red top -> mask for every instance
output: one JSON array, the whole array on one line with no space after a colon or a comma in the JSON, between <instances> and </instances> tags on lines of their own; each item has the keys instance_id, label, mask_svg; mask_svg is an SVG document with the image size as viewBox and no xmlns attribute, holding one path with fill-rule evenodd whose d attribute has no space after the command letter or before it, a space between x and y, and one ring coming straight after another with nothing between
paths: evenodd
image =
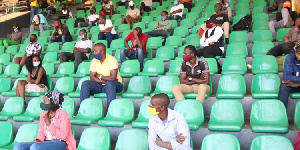
<instances>
[{"instance_id":1,"label":"red top","mask_svg":"<svg viewBox=\"0 0 300 150\"><path fill-rule=\"evenodd\" d=\"M132 32L126 37L126 41L129 41L130 40L132 44L131 46L131 50L134 50L135 47L138 47L137 42L134 37L133 32ZM143 50L147 51L146 47L148 38L143 32L139 38L140 41L145 43L144 47L143 45Z\"/></svg>"},{"instance_id":2,"label":"red top","mask_svg":"<svg viewBox=\"0 0 300 150\"><path fill-rule=\"evenodd\" d=\"M300 150L300 131L298 131L298 133L294 146L294 150Z\"/></svg>"}]
</instances>

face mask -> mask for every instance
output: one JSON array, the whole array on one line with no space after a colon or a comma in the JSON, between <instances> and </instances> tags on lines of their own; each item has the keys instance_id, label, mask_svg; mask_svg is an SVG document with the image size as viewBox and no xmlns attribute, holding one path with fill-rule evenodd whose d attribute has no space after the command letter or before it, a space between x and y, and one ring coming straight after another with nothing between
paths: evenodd
<instances>
[{"instance_id":1,"label":"face mask","mask_svg":"<svg viewBox=\"0 0 300 150\"><path fill-rule=\"evenodd\" d=\"M193 58L189 55L183 55L183 60L186 62L191 60Z\"/></svg>"},{"instance_id":2,"label":"face mask","mask_svg":"<svg viewBox=\"0 0 300 150\"><path fill-rule=\"evenodd\" d=\"M206 23L206 28L210 29L211 27L212 29L213 25L209 23Z\"/></svg>"},{"instance_id":3,"label":"face mask","mask_svg":"<svg viewBox=\"0 0 300 150\"><path fill-rule=\"evenodd\" d=\"M296 53L296 52L295 50L295 55L298 60L300 60L300 54Z\"/></svg>"},{"instance_id":4,"label":"face mask","mask_svg":"<svg viewBox=\"0 0 300 150\"><path fill-rule=\"evenodd\" d=\"M166 20L166 16L163 16L162 19L162 21L165 21Z\"/></svg>"},{"instance_id":5,"label":"face mask","mask_svg":"<svg viewBox=\"0 0 300 150\"><path fill-rule=\"evenodd\" d=\"M40 61L36 62L33 62L33 66L36 67L40 65Z\"/></svg>"},{"instance_id":6,"label":"face mask","mask_svg":"<svg viewBox=\"0 0 300 150\"><path fill-rule=\"evenodd\" d=\"M93 57L96 59L100 60L102 56L103 55L99 53L97 54L93 54Z\"/></svg>"},{"instance_id":7,"label":"face mask","mask_svg":"<svg viewBox=\"0 0 300 150\"><path fill-rule=\"evenodd\" d=\"M31 38L30 39L31 44L33 42L35 42L35 39Z\"/></svg>"},{"instance_id":8,"label":"face mask","mask_svg":"<svg viewBox=\"0 0 300 150\"><path fill-rule=\"evenodd\" d=\"M101 24L103 24L105 22L102 20L98 22Z\"/></svg>"},{"instance_id":9,"label":"face mask","mask_svg":"<svg viewBox=\"0 0 300 150\"><path fill-rule=\"evenodd\" d=\"M174 1L174 5L177 5L178 3L178 1Z\"/></svg>"},{"instance_id":10,"label":"face mask","mask_svg":"<svg viewBox=\"0 0 300 150\"><path fill-rule=\"evenodd\" d=\"M85 37L82 35L80 35L77 37L81 40Z\"/></svg>"},{"instance_id":11,"label":"face mask","mask_svg":"<svg viewBox=\"0 0 300 150\"><path fill-rule=\"evenodd\" d=\"M134 6L130 6L131 9L134 9Z\"/></svg>"},{"instance_id":12,"label":"face mask","mask_svg":"<svg viewBox=\"0 0 300 150\"><path fill-rule=\"evenodd\" d=\"M41 102L40 105L40 107L41 109L47 111L45 110L50 110L50 109L49 105L51 104L45 104Z\"/></svg>"},{"instance_id":13,"label":"face mask","mask_svg":"<svg viewBox=\"0 0 300 150\"><path fill-rule=\"evenodd\" d=\"M54 25L55 27L59 27L61 25L59 23L55 23Z\"/></svg>"},{"instance_id":14,"label":"face mask","mask_svg":"<svg viewBox=\"0 0 300 150\"><path fill-rule=\"evenodd\" d=\"M14 29L14 32L18 32L18 29Z\"/></svg>"},{"instance_id":15,"label":"face mask","mask_svg":"<svg viewBox=\"0 0 300 150\"><path fill-rule=\"evenodd\" d=\"M214 12L218 13L217 12L220 10L218 8L214 7Z\"/></svg>"},{"instance_id":16,"label":"face mask","mask_svg":"<svg viewBox=\"0 0 300 150\"><path fill-rule=\"evenodd\" d=\"M148 112L152 115L154 116L159 114L160 113L156 111L156 108L153 108L148 106Z\"/></svg>"}]
</instances>

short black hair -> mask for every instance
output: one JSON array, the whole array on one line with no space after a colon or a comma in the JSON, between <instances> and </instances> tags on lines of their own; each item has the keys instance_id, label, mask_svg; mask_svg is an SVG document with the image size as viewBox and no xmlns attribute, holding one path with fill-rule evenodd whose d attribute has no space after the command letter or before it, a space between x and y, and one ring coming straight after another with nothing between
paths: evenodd
<instances>
[{"instance_id":1,"label":"short black hair","mask_svg":"<svg viewBox=\"0 0 300 150\"><path fill-rule=\"evenodd\" d=\"M134 28L142 33L142 29L139 27Z\"/></svg>"},{"instance_id":2,"label":"short black hair","mask_svg":"<svg viewBox=\"0 0 300 150\"><path fill-rule=\"evenodd\" d=\"M61 20L59 19L54 20L61 23Z\"/></svg>"},{"instance_id":3,"label":"short black hair","mask_svg":"<svg viewBox=\"0 0 300 150\"><path fill-rule=\"evenodd\" d=\"M162 11L162 13L166 13L164 14L168 15L168 12L166 11Z\"/></svg>"},{"instance_id":4,"label":"short black hair","mask_svg":"<svg viewBox=\"0 0 300 150\"><path fill-rule=\"evenodd\" d=\"M60 4L66 6L66 4L64 3Z\"/></svg>"},{"instance_id":5,"label":"short black hair","mask_svg":"<svg viewBox=\"0 0 300 150\"><path fill-rule=\"evenodd\" d=\"M167 94L163 93L158 93L160 94L154 94L156 95L152 96L152 98L157 99L159 99L162 104L163 102L163 106L165 106L165 108L168 108L168 106L170 102L170 100Z\"/></svg>"},{"instance_id":6,"label":"short black hair","mask_svg":"<svg viewBox=\"0 0 300 150\"><path fill-rule=\"evenodd\" d=\"M93 46L96 47L100 46L98 47L104 47L106 53L106 48L105 44L104 44L100 42L101 43L97 43Z\"/></svg>"},{"instance_id":7,"label":"short black hair","mask_svg":"<svg viewBox=\"0 0 300 150\"><path fill-rule=\"evenodd\" d=\"M195 54L196 54L196 50L195 46L191 45L189 45L185 47L185 49L189 49L191 51Z\"/></svg>"},{"instance_id":8,"label":"short black hair","mask_svg":"<svg viewBox=\"0 0 300 150\"><path fill-rule=\"evenodd\" d=\"M29 36L34 36L37 40L37 35L36 34L32 34Z\"/></svg>"}]
</instances>

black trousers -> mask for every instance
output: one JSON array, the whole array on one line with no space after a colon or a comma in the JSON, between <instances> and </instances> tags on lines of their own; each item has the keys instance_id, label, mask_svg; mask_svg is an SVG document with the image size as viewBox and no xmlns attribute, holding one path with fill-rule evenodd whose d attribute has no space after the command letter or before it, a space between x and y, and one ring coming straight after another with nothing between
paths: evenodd
<instances>
[{"instance_id":1,"label":"black trousers","mask_svg":"<svg viewBox=\"0 0 300 150\"><path fill-rule=\"evenodd\" d=\"M205 58L215 58L217 56L222 56L222 52L223 53L221 49L219 48L219 44L213 44L215 45L211 45L203 48L199 48L196 52L196 54L198 57L202 57L203 56ZM222 66L221 65L218 61L216 58L216 60L218 68L218 73L221 73Z\"/></svg>"},{"instance_id":2,"label":"black trousers","mask_svg":"<svg viewBox=\"0 0 300 150\"><path fill-rule=\"evenodd\" d=\"M78 52L73 53L67 52L62 52L60 55L60 59L61 63L64 62L70 61L74 61L75 59L75 71L77 70L80 63L84 60L88 60L89 58L83 53L76 51Z\"/></svg>"},{"instance_id":3,"label":"black trousers","mask_svg":"<svg viewBox=\"0 0 300 150\"><path fill-rule=\"evenodd\" d=\"M147 12L151 11L151 9L148 5L147 7L144 2L141 2L140 9L141 12L143 10Z\"/></svg>"},{"instance_id":4,"label":"black trousers","mask_svg":"<svg viewBox=\"0 0 300 150\"><path fill-rule=\"evenodd\" d=\"M290 54L293 49L293 48L295 45L295 43L283 43L285 44L280 44L275 46L268 51L267 55L271 55L276 57L281 56L283 55L281 54Z\"/></svg>"},{"instance_id":5,"label":"black trousers","mask_svg":"<svg viewBox=\"0 0 300 150\"><path fill-rule=\"evenodd\" d=\"M188 10L188 12L191 12L192 4L188 3L183 3L185 9L186 7Z\"/></svg>"}]
</instances>

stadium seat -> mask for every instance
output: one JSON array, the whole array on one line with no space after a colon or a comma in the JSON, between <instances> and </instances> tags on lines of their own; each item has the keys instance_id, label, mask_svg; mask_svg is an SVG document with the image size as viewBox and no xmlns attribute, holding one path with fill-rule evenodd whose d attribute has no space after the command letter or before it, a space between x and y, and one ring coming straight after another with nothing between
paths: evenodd
<instances>
[{"instance_id":1,"label":"stadium seat","mask_svg":"<svg viewBox=\"0 0 300 150\"><path fill-rule=\"evenodd\" d=\"M184 26L178 26L180 27L176 27L174 30L173 36L179 36L183 38L189 35L189 31L188 27Z\"/></svg>"},{"instance_id":2,"label":"stadium seat","mask_svg":"<svg viewBox=\"0 0 300 150\"><path fill-rule=\"evenodd\" d=\"M80 93L82 82L87 81L85 80L90 80L90 77L88 76L86 77L84 77L80 79L77 85L77 87L75 91L76 92L71 92L67 95L70 97L80 98L78 97L80 97Z\"/></svg>"},{"instance_id":3,"label":"stadium seat","mask_svg":"<svg viewBox=\"0 0 300 150\"><path fill-rule=\"evenodd\" d=\"M133 23L133 28L132 26L133 29L137 27L140 27L142 30L145 29L146 26L144 22L136 22L138 23Z\"/></svg>"},{"instance_id":4,"label":"stadium seat","mask_svg":"<svg viewBox=\"0 0 300 150\"><path fill-rule=\"evenodd\" d=\"M69 74L70 77L78 78L88 76L90 75L90 71L89 70L91 62L81 62L78 67L77 72L76 70L76 74Z\"/></svg>"},{"instance_id":5,"label":"stadium seat","mask_svg":"<svg viewBox=\"0 0 300 150\"><path fill-rule=\"evenodd\" d=\"M271 31L269 30L255 30L254 34L253 35L252 41L253 43L257 42L266 41L273 41L273 37Z\"/></svg>"},{"instance_id":6,"label":"stadium seat","mask_svg":"<svg viewBox=\"0 0 300 150\"><path fill-rule=\"evenodd\" d=\"M264 21L257 21L253 23L252 30L253 31L255 32L255 30L269 30L268 21L262 20Z\"/></svg>"},{"instance_id":7,"label":"stadium seat","mask_svg":"<svg viewBox=\"0 0 300 150\"><path fill-rule=\"evenodd\" d=\"M286 34L288 33L291 28L280 28L277 30L276 39L276 40L280 42L280 44L283 44L284 43L283 39Z\"/></svg>"},{"instance_id":8,"label":"stadium seat","mask_svg":"<svg viewBox=\"0 0 300 150\"><path fill-rule=\"evenodd\" d=\"M164 64L162 60L157 60L153 59L155 60L150 60L146 61L146 63L145 64L142 72L138 73L139 76L155 76L162 75L164 72ZM139 65L139 64L140 63L136 64Z\"/></svg>"},{"instance_id":9,"label":"stadium seat","mask_svg":"<svg viewBox=\"0 0 300 150\"><path fill-rule=\"evenodd\" d=\"M209 130L218 131L237 131L237 132L241 131L244 125L244 116L243 107L241 103L239 101L235 100L219 100L214 102L211 110L209 123L208 124L208 128Z\"/></svg>"},{"instance_id":10,"label":"stadium seat","mask_svg":"<svg viewBox=\"0 0 300 150\"><path fill-rule=\"evenodd\" d=\"M57 57L57 52L47 52L44 56L43 61L42 59L43 63L50 63L59 64L60 63L58 59L57 61L58 55Z\"/></svg>"},{"instance_id":11,"label":"stadium seat","mask_svg":"<svg viewBox=\"0 0 300 150\"><path fill-rule=\"evenodd\" d=\"M154 17L158 16L158 14L159 16L161 12L156 10L152 11L150 11L149 16ZM158 19L155 20L158 21Z\"/></svg>"},{"instance_id":12,"label":"stadium seat","mask_svg":"<svg viewBox=\"0 0 300 150\"><path fill-rule=\"evenodd\" d=\"M130 25L128 24L122 24L118 26L118 31L116 32L121 33L127 30L130 30Z\"/></svg>"},{"instance_id":13,"label":"stadium seat","mask_svg":"<svg viewBox=\"0 0 300 150\"><path fill-rule=\"evenodd\" d=\"M147 24L153 21L153 17L151 16L144 16L142 19L143 24L144 23L148 23Z\"/></svg>"},{"instance_id":14,"label":"stadium seat","mask_svg":"<svg viewBox=\"0 0 300 150\"><path fill-rule=\"evenodd\" d=\"M229 40L229 43L234 43L241 42L245 44L249 43L248 42L248 36L247 31L234 31L232 32L231 32Z\"/></svg>"},{"instance_id":15,"label":"stadium seat","mask_svg":"<svg viewBox=\"0 0 300 150\"><path fill-rule=\"evenodd\" d=\"M240 9L236 9L236 14L246 14L244 15L249 14L250 14L250 9L248 8L242 8ZM237 8L239 8L238 6Z\"/></svg>"},{"instance_id":16,"label":"stadium seat","mask_svg":"<svg viewBox=\"0 0 300 150\"><path fill-rule=\"evenodd\" d=\"M246 92L246 85L244 77L242 75L234 74L225 74L227 75L222 75L219 80L218 87L217 91L216 96L218 99L229 98L237 99L241 99L245 96Z\"/></svg>"},{"instance_id":17,"label":"stadium seat","mask_svg":"<svg viewBox=\"0 0 300 150\"><path fill-rule=\"evenodd\" d=\"M127 60L121 64L120 73L120 74L123 78L135 76L140 72L140 66L138 60L134 59L135 60Z\"/></svg>"},{"instance_id":18,"label":"stadium seat","mask_svg":"<svg viewBox=\"0 0 300 150\"><path fill-rule=\"evenodd\" d=\"M147 76L135 76L131 78L129 82L127 91L122 94L122 98L142 98L147 95L149 95L152 89L151 86L151 82L149 77Z\"/></svg>"},{"instance_id":19,"label":"stadium seat","mask_svg":"<svg viewBox=\"0 0 300 150\"><path fill-rule=\"evenodd\" d=\"M74 74L74 63L72 62L64 62L60 64L57 70L56 74L49 75L49 77L57 78L62 77L69 76L70 74Z\"/></svg>"},{"instance_id":20,"label":"stadium seat","mask_svg":"<svg viewBox=\"0 0 300 150\"><path fill-rule=\"evenodd\" d=\"M134 105L132 101L133 100L120 98L121 99L116 99L111 102L108 108L108 111L105 117L105 118L102 119L98 121L99 126L103 126L118 127L123 127L124 125L132 122L134 118Z\"/></svg>"},{"instance_id":21,"label":"stadium seat","mask_svg":"<svg viewBox=\"0 0 300 150\"><path fill-rule=\"evenodd\" d=\"M73 53L74 47L75 47L75 43L73 42L65 42L62 47L60 52L69 52Z\"/></svg>"},{"instance_id":22,"label":"stadium seat","mask_svg":"<svg viewBox=\"0 0 300 150\"><path fill-rule=\"evenodd\" d=\"M8 98L4 104L2 111L0 113L0 120L5 121L9 119L14 117L15 116L23 113L24 111L24 99L20 97L10 97L9 100Z\"/></svg>"},{"instance_id":23,"label":"stadium seat","mask_svg":"<svg viewBox=\"0 0 300 150\"><path fill-rule=\"evenodd\" d=\"M248 54L247 45L243 43L230 43L232 44L228 44L228 46L226 50L226 58L231 57L239 57L246 58Z\"/></svg>"},{"instance_id":24,"label":"stadium seat","mask_svg":"<svg viewBox=\"0 0 300 150\"><path fill-rule=\"evenodd\" d=\"M192 34L198 34L200 27L200 25L195 25L192 29ZM198 43L200 41L199 39ZM199 20L199 19L198 18L198 20ZM186 40L186 42L187 42L187 41Z\"/></svg>"},{"instance_id":25,"label":"stadium seat","mask_svg":"<svg viewBox=\"0 0 300 150\"><path fill-rule=\"evenodd\" d=\"M251 93L253 98L257 99L264 98L273 98L277 99L278 97L279 89L281 81L279 76L276 74L258 74L253 77L252 82Z\"/></svg>"},{"instance_id":26,"label":"stadium seat","mask_svg":"<svg viewBox=\"0 0 300 150\"><path fill-rule=\"evenodd\" d=\"M20 80L27 80L27 78L19 78L15 80L13 86L11 90L4 92L2 92L3 97L4 96L8 96L13 97L11 96L16 96L16 87L19 79Z\"/></svg>"},{"instance_id":27,"label":"stadium seat","mask_svg":"<svg viewBox=\"0 0 300 150\"><path fill-rule=\"evenodd\" d=\"M7 48L5 52L6 53L14 55L18 52L18 45L12 45L8 47Z\"/></svg>"},{"instance_id":28,"label":"stadium seat","mask_svg":"<svg viewBox=\"0 0 300 150\"><path fill-rule=\"evenodd\" d=\"M223 62L222 69L222 74L239 74L244 75L247 71L246 62L245 58L239 57L228 57L230 58L225 58Z\"/></svg>"},{"instance_id":29,"label":"stadium seat","mask_svg":"<svg viewBox=\"0 0 300 150\"><path fill-rule=\"evenodd\" d=\"M169 36L166 40L165 46L169 46L175 48L182 46L182 40L180 36Z\"/></svg>"},{"instance_id":30,"label":"stadium seat","mask_svg":"<svg viewBox=\"0 0 300 150\"><path fill-rule=\"evenodd\" d=\"M37 43L42 44L48 45L49 41L48 43L48 37L44 36L46 37L39 37L37 41ZM47 31L46 29L45 31ZM25 48L25 50L26 50L26 49ZM23 52L24 52L24 51L23 50Z\"/></svg>"},{"instance_id":31,"label":"stadium seat","mask_svg":"<svg viewBox=\"0 0 300 150\"><path fill-rule=\"evenodd\" d=\"M103 107L103 103L101 99L95 98L87 98L81 102L78 112L78 113L75 117L70 119L72 125L76 124L77 125L84 125L88 126L95 122L96 122L102 118L103 118L104 112Z\"/></svg>"},{"instance_id":32,"label":"stadium seat","mask_svg":"<svg viewBox=\"0 0 300 150\"><path fill-rule=\"evenodd\" d=\"M171 61L168 72L166 72L166 75L170 75L179 76L182 62L183 62L182 58L176 58L176 59Z\"/></svg>"},{"instance_id":33,"label":"stadium seat","mask_svg":"<svg viewBox=\"0 0 300 150\"><path fill-rule=\"evenodd\" d=\"M263 21L267 21L267 23L270 19L269 20L269 15L266 13L257 13L253 15L253 19L252 19L254 23L257 22Z\"/></svg>"},{"instance_id":34,"label":"stadium seat","mask_svg":"<svg viewBox=\"0 0 300 150\"><path fill-rule=\"evenodd\" d=\"M1 54L3 54L5 50L5 47L3 45L2 47L0 42L0 55Z\"/></svg>"},{"instance_id":35,"label":"stadium seat","mask_svg":"<svg viewBox=\"0 0 300 150\"><path fill-rule=\"evenodd\" d=\"M300 102L299 100L296 104L295 108L294 117L294 124L296 128L296 129L300 129L300 115L299 117L300 113Z\"/></svg>"},{"instance_id":36,"label":"stadium seat","mask_svg":"<svg viewBox=\"0 0 300 150\"><path fill-rule=\"evenodd\" d=\"M56 84L54 90L61 92L63 94L67 94L73 91L74 89L74 79L71 77L63 77L59 78L56 82Z\"/></svg>"},{"instance_id":37,"label":"stadium seat","mask_svg":"<svg viewBox=\"0 0 300 150\"><path fill-rule=\"evenodd\" d=\"M59 43L55 42L56 43L49 43L46 51L47 53L50 52L59 52L60 47L59 49Z\"/></svg>"},{"instance_id":38,"label":"stadium seat","mask_svg":"<svg viewBox=\"0 0 300 150\"><path fill-rule=\"evenodd\" d=\"M83 131L78 145L77 150L101 149L102 150L110 150L110 133L106 128L98 127L90 127L88 128L87 128ZM99 136L100 135L102 136Z\"/></svg>"},{"instance_id":39,"label":"stadium seat","mask_svg":"<svg viewBox=\"0 0 300 150\"><path fill-rule=\"evenodd\" d=\"M258 13L263 13L263 11L264 7L260 7L262 6L258 7L253 7L252 12L252 14L256 15L254 14Z\"/></svg>"},{"instance_id":40,"label":"stadium seat","mask_svg":"<svg viewBox=\"0 0 300 150\"><path fill-rule=\"evenodd\" d=\"M160 47L162 47L162 37L150 37L152 38L148 38L147 45L147 49L156 49Z\"/></svg>"},{"instance_id":41,"label":"stadium seat","mask_svg":"<svg viewBox=\"0 0 300 150\"><path fill-rule=\"evenodd\" d=\"M90 30L89 34L90 33L93 33L91 34L96 33L98 35L100 30L99 26L93 26ZM115 14L112 16L116 15L121 15L119 14ZM112 17L112 18L113 18L114 17ZM112 20L112 19L111 18L111 20Z\"/></svg>"},{"instance_id":42,"label":"stadium seat","mask_svg":"<svg viewBox=\"0 0 300 150\"><path fill-rule=\"evenodd\" d=\"M116 150L148 150L148 134L146 131L139 129L127 129L125 130L124 130L119 134L115 149Z\"/></svg>"},{"instance_id":43,"label":"stadium seat","mask_svg":"<svg viewBox=\"0 0 300 150\"><path fill-rule=\"evenodd\" d=\"M217 74L218 70L217 62L215 58L202 58L206 61L207 61L209 68L210 75L213 76L213 75Z\"/></svg>"},{"instance_id":44,"label":"stadium seat","mask_svg":"<svg viewBox=\"0 0 300 150\"><path fill-rule=\"evenodd\" d=\"M24 114L18 115L13 117L13 120L19 122L17 121L22 122L33 122L34 120L38 120L40 116L40 115L43 111L40 107L40 103L43 101L44 97L35 97L37 98L32 98L29 102L25 112Z\"/></svg>"},{"instance_id":45,"label":"stadium seat","mask_svg":"<svg viewBox=\"0 0 300 150\"><path fill-rule=\"evenodd\" d=\"M152 59L156 59L164 61L170 61L170 60L175 58L175 51L173 47L168 46L164 46L159 48L158 49L156 53L156 57Z\"/></svg>"},{"instance_id":46,"label":"stadium seat","mask_svg":"<svg viewBox=\"0 0 300 150\"><path fill-rule=\"evenodd\" d=\"M227 150L240 150L240 146L239 141L235 136L231 134L221 133L212 133L214 134L209 134L205 136L202 142L201 149L202 150L220 150L218 149Z\"/></svg>"},{"instance_id":47,"label":"stadium seat","mask_svg":"<svg viewBox=\"0 0 300 150\"><path fill-rule=\"evenodd\" d=\"M197 93L187 93L189 94L184 94L185 99L196 99L197 95ZM205 98L208 98L212 93L212 81L210 77L209 81L210 91L208 94L207 92Z\"/></svg>"},{"instance_id":48,"label":"stadium seat","mask_svg":"<svg viewBox=\"0 0 300 150\"><path fill-rule=\"evenodd\" d=\"M71 118L74 116L75 112L75 101L71 98L65 97L61 107L61 109L65 110L68 114L68 117Z\"/></svg>"},{"instance_id":49,"label":"stadium seat","mask_svg":"<svg viewBox=\"0 0 300 150\"><path fill-rule=\"evenodd\" d=\"M172 87L175 85L180 84L179 77L177 76L160 76L157 81L155 90L154 91L150 96L152 97L153 96L156 94L163 93L167 94L170 99L174 98L174 95L172 91Z\"/></svg>"},{"instance_id":50,"label":"stadium seat","mask_svg":"<svg viewBox=\"0 0 300 150\"><path fill-rule=\"evenodd\" d=\"M250 117L250 121L251 129L254 132L260 132L279 133L287 133L289 129L288 119L287 116L286 109L283 103L279 100L275 99L274 100L268 99L270 100L259 100L255 101L252 105Z\"/></svg>"},{"instance_id":51,"label":"stadium seat","mask_svg":"<svg viewBox=\"0 0 300 150\"><path fill-rule=\"evenodd\" d=\"M177 26L177 21L175 20L170 20L172 23L171 30L174 30Z\"/></svg>"},{"instance_id":52,"label":"stadium seat","mask_svg":"<svg viewBox=\"0 0 300 150\"><path fill-rule=\"evenodd\" d=\"M39 128L39 124L30 123L28 124L24 124L20 126L18 130L14 140L11 144L1 148L2 149L8 149L12 150L15 145L22 142L30 142L34 141L37 136Z\"/></svg>"},{"instance_id":53,"label":"stadium seat","mask_svg":"<svg viewBox=\"0 0 300 150\"><path fill-rule=\"evenodd\" d=\"M18 74L12 75L11 78L18 78L27 77L28 75L28 71L25 65L22 67L22 68L20 73Z\"/></svg>"},{"instance_id":54,"label":"stadium seat","mask_svg":"<svg viewBox=\"0 0 300 150\"><path fill-rule=\"evenodd\" d=\"M200 46L200 39L201 37L197 34L193 34L189 35L186 39L186 45L192 45L196 47Z\"/></svg>"},{"instance_id":55,"label":"stadium seat","mask_svg":"<svg viewBox=\"0 0 300 150\"><path fill-rule=\"evenodd\" d=\"M237 23L239 20L240 22L240 18L241 19L245 16L247 15L245 14L237 14L236 16L235 14L233 21L233 25Z\"/></svg>"},{"instance_id":56,"label":"stadium seat","mask_svg":"<svg viewBox=\"0 0 300 150\"><path fill-rule=\"evenodd\" d=\"M191 12L186 14L186 18L190 19L195 20L199 18L199 14L196 12Z\"/></svg>"},{"instance_id":57,"label":"stadium seat","mask_svg":"<svg viewBox=\"0 0 300 150\"><path fill-rule=\"evenodd\" d=\"M148 24L148 28L146 29L149 29L154 30L155 28L155 26L158 21L153 21Z\"/></svg>"},{"instance_id":58,"label":"stadium seat","mask_svg":"<svg viewBox=\"0 0 300 150\"><path fill-rule=\"evenodd\" d=\"M25 53L26 51L27 45L23 44L20 46L19 53Z\"/></svg>"},{"instance_id":59,"label":"stadium seat","mask_svg":"<svg viewBox=\"0 0 300 150\"><path fill-rule=\"evenodd\" d=\"M5 69L2 75L0 75L0 78L8 77L19 74L19 70L20 70L19 64L8 64Z\"/></svg>"},{"instance_id":60,"label":"stadium seat","mask_svg":"<svg viewBox=\"0 0 300 150\"><path fill-rule=\"evenodd\" d=\"M185 100L177 101L174 107L174 110L179 112L183 115L186 120L190 130L197 130L203 125L204 121L204 112L202 103L198 100L195 100L187 99Z\"/></svg>"},{"instance_id":61,"label":"stadium seat","mask_svg":"<svg viewBox=\"0 0 300 150\"><path fill-rule=\"evenodd\" d=\"M9 91L10 89L11 91L11 86L12 82L11 78L0 78L0 93Z\"/></svg>"},{"instance_id":62,"label":"stadium seat","mask_svg":"<svg viewBox=\"0 0 300 150\"><path fill-rule=\"evenodd\" d=\"M252 51L252 56L254 57L266 55L270 49L274 47L274 46L273 42L257 42L253 44Z\"/></svg>"},{"instance_id":63,"label":"stadium seat","mask_svg":"<svg viewBox=\"0 0 300 150\"><path fill-rule=\"evenodd\" d=\"M139 109L139 113L137 119L132 122L132 127L135 128L148 128L148 122L151 115L150 114L147 109L150 104L150 100L144 100L141 105Z\"/></svg>"},{"instance_id":64,"label":"stadium seat","mask_svg":"<svg viewBox=\"0 0 300 150\"><path fill-rule=\"evenodd\" d=\"M0 127L1 131L0 138L0 148L10 144L11 143L12 143L14 131L13 132L13 127L12 123L8 122L0 122Z\"/></svg>"},{"instance_id":65,"label":"stadium seat","mask_svg":"<svg viewBox=\"0 0 300 150\"><path fill-rule=\"evenodd\" d=\"M46 72L47 77L48 76L54 74L55 69L55 65L52 63L43 63L42 66Z\"/></svg>"},{"instance_id":66,"label":"stadium seat","mask_svg":"<svg viewBox=\"0 0 300 150\"><path fill-rule=\"evenodd\" d=\"M9 63L10 63L11 59L11 55L7 53L4 53L0 55L0 64L5 65Z\"/></svg>"},{"instance_id":67,"label":"stadium seat","mask_svg":"<svg viewBox=\"0 0 300 150\"><path fill-rule=\"evenodd\" d=\"M256 136L252 141L250 150L264 150L268 149L269 150L294 150L293 145L289 139L283 136L275 135L258 135L260 136Z\"/></svg>"},{"instance_id":68,"label":"stadium seat","mask_svg":"<svg viewBox=\"0 0 300 150\"><path fill-rule=\"evenodd\" d=\"M278 66L277 61L275 57L270 55L266 55L262 56L258 56L253 59L252 64L252 73L254 74L271 73L276 73L277 75L278 71Z\"/></svg>"},{"instance_id":69,"label":"stadium seat","mask_svg":"<svg viewBox=\"0 0 300 150\"><path fill-rule=\"evenodd\" d=\"M39 40L41 37L47 37L47 39L50 35L51 37L52 30L45 30L41 33L40 34Z\"/></svg>"},{"instance_id":70,"label":"stadium seat","mask_svg":"<svg viewBox=\"0 0 300 150\"><path fill-rule=\"evenodd\" d=\"M124 39L114 39L116 40L112 40L110 48L112 50L117 50L125 48L124 47Z\"/></svg>"}]
</instances>

